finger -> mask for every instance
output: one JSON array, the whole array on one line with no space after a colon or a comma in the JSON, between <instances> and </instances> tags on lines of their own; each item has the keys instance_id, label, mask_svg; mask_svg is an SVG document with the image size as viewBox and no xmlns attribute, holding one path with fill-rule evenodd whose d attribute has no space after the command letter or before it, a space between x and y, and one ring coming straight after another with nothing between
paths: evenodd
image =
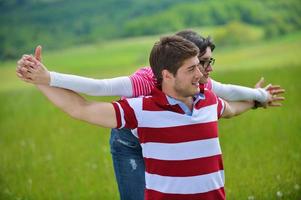
<instances>
[{"instance_id":1,"label":"finger","mask_svg":"<svg viewBox=\"0 0 301 200\"><path fill-rule=\"evenodd\" d=\"M29 81L33 81L29 78L25 77L21 74L17 74L18 78L23 81L28 82Z\"/></svg>"},{"instance_id":2,"label":"finger","mask_svg":"<svg viewBox=\"0 0 301 200\"><path fill-rule=\"evenodd\" d=\"M35 56L34 57L39 61L41 61L42 51L42 46L40 45L38 45L35 50Z\"/></svg>"},{"instance_id":3,"label":"finger","mask_svg":"<svg viewBox=\"0 0 301 200\"><path fill-rule=\"evenodd\" d=\"M278 107L283 105L280 103L270 103L269 106L272 107Z\"/></svg>"},{"instance_id":4,"label":"finger","mask_svg":"<svg viewBox=\"0 0 301 200\"><path fill-rule=\"evenodd\" d=\"M30 66L30 67L27 68L27 72L30 73L34 73L35 71L35 69L34 68Z\"/></svg>"},{"instance_id":5,"label":"finger","mask_svg":"<svg viewBox=\"0 0 301 200\"><path fill-rule=\"evenodd\" d=\"M263 89L268 90L274 85L270 84L269 84Z\"/></svg>"},{"instance_id":6,"label":"finger","mask_svg":"<svg viewBox=\"0 0 301 200\"><path fill-rule=\"evenodd\" d=\"M16 75L20 78L23 78L23 75L21 73L17 72L16 71Z\"/></svg>"},{"instance_id":7,"label":"finger","mask_svg":"<svg viewBox=\"0 0 301 200\"><path fill-rule=\"evenodd\" d=\"M29 83L33 83L31 79L27 78L19 78L23 81Z\"/></svg>"},{"instance_id":8,"label":"finger","mask_svg":"<svg viewBox=\"0 0 301 200\"><path fill-rule=\"evenodd\" d=\"M275 89L277 90L272 90L269 92L273 95L276 95L284 93L286 91L283 89Z\"/></svg>"},{"instance_id":9,"label":"finger","mask_svg":"<svg viewBox=\"0 0 301 200\"><path fill-rule=\"evenodd\" d=\"M31 72L29 72L27 68L23 68L20 70L22 70L21 74L22 74L24 78L31 78L32 74L31 76Z\"/></svg>"},{"instance_id":10,"label":"finger","mask_svg":"<svg viewBox=\"0 0 301 200\"><path fill-rule=\"evenodd\" d=\"M28 56L30 57L26 57L28 58L24 60L26 60L32 62L36 64L39 63L35 58L34 56Z\"/></svg>"},{"instance_id":11,"label":"finger","mask_svg":"<svg viewBox=\"0 0 301 200\"><path fill-rule=\"evenodd\" d=\"M272 98L272 102L278 101L282 101L285 100L285 97L279 97L277 96Z\"/></svg>"},{"instance_id":12,"label":"finger","mask_svg":"<svg viewBox=\"0 0 301 200\"><path fill-rule=\"evenodd\" d=\"M27 67L22 67L20 70L22 74L27 73L28 70Z\"/></svg>"},{"instance_id":13,"label":"finger","mask_svg":"<svg viewBox=\"0 0 301 200\"><path fill-rule=\"evenodd\" d=\"M21 67L21 62L19 60L16 67L16 71L20 71L20 70L22 66Z\"/></svg>"},{"instance_id":14,"label":"finger","mask_svg":"<svg viewBox=\"0 0 301 200\"><path fill-rule=\"evenodd\" d=\"M28 64L25 63L29 62L25 59L22 59L18 61L17 63L20 67L24 67Z\"/></svg>"},{"instance_id":15,"label":"finger","mask_svg":"<svg viewBox=\"0 0 301 200\"><path fill-rule=\"evenodd\" d=\"M16 73L21 73L21 68L19 67L16 68Z\"/></svg>"},{"instance_id":16,"label":"finger","mask_svg":"<svg viewBox=\"0 0 301 200\"><path fill-rule=\"evenodd\" d=\"M21 60L26 61L26 60L31 61L32 60L32 56L30 55L26 55L24 56L23 56Z\"/></svg>"},{"instance_id":17,"label":"finger","mask_svg":"<svg viewBox=\"0 0 301 200\"><path fill-rule=\"evenodd\" d=\"M26 59L22 59L17 62L18 66L23 67L25 66L25 63L23 63L27 60Z\"/></svg>"},{"instance_id":18,"label":"finger","mask_svg":"<svg viewBox=\"0 0 301 200\"><path fill-rule=\"evenodd\" d=\"M255 88L261 88L264 83L264 77L261 77L259 81L255 84Z\"/></svg>"},{"instance_id":19,"label":"finger","mask_svg":"<svg viewBox=\"0 0 301 200\"><path fill-rule=\"evenodd\" d=\"M31 68L37 70L40 66L38 65L40 65L39 61L38 61L33 57L30 59L31 60L27 62L31 62L27 65Z\"/></svg>"},{"instance_id":20,"label":"finger","mask_svg":"<svg viewBox=\"0 0 301 200\"><path fill-rule=\"evenodd\" d=\"M280 89L282 87L279 85L274 85L270 84L267 88L266 86L266 90Z\"/></svg>"},{"instance_id":21,"label":"finger","mask_svg":"<svg viewBox=\"0 0 301 200\"><path fill-rule=\"evenodd\" d=\"M25 73L31 73L32 69L31 67L27 66L21 68L21 72L24 74Z\"/></svg>"},{"instance_id":22,"label":"finger","mask_svg":"<svg viewBox=\"0 0 301 200\"><path fill-rule=\"evenodd\" d=\"M23 61L22 59L21 59L17 61L17 67L21 65Z\"/></svg>"},{"instance_id":23,"label":"finger","mask_svg":"<svg viewBox=\"0 0 301 200\"><path fill-rule=\"evenodd\" d=\"M32 67L36 64L34 62L27 60L23 62L25 63L25 65L29 67Z\"/></svg>"},{"instance_id":24,"label":"finger","mask_svg":"<svg viewBox=\"0 0 301 200\"><path fill-rule=\"evenodd\" d=\"M41 62L34 57L32 57L31 56L30 61L34 63L33 69L34 68L36 68L37 69L41 63L39 63Z\"/></svg>"},{"instance_id":25,"label":"finger","mask_svg":"<svg viewBox=\"0 0 301 200\"><path fill-rule=\"evenodd\" d=\"M29 76L30 73L26 71L22 71L22 73L21 73L23 78L29 78L30 74Z\"/></svg>"},{"instance_id":26,"label":"finger","mask_svg":"<svg viewBox=\"0 0 301 200\"><path fill-rule=\"evenodd\" d=\"M22 59L26 59L31 56L27 54L23 54Z\"/></svg>"}]
</instances>

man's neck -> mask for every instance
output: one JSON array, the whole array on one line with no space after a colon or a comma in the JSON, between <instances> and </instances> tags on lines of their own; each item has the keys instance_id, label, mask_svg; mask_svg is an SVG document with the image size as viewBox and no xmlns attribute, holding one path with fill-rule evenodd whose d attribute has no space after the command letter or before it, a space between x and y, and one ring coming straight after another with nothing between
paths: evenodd
<instances>
[{"instance_id":1,"label":"man's neck","mask_svg":"<svg viewBox=\"0 0 301 200\"><path fill-rule=\"evenodd\" d=\"M162 92L170 97L171 97L182 102L191 110L193 109L193 99L192 95L191 97L185 97L177 95L176 92L166 87L162 86Z\"/></svg>"}]
</instances>

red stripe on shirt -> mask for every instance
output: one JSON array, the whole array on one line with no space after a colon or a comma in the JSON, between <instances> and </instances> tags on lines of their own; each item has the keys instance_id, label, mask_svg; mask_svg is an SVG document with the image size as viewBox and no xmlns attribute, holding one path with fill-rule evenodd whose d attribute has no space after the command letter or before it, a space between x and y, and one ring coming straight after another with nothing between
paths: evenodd
<instances>
[{"instance_id":1,"label":"red stripe on shirt","mask_svg":"<svg viewBox=\"0 0 301 200\"><path fill-rule=\"evenodd\" d=\"M201 124L183 125L183 126L160 128L153 128L139 127L138 131L138 135L140 143L152 142L169 143L174 143L187 142L191 141L208 139L212 138L216 138L218 135L218 130L217 121L213 121L215 122L210 122Z\"/></svg>"},{"instance_id":2,"label":"red stripe on shirt","mask_svg":"<svg viewBox=\"0 0 301 200\"><path fill-rule=\"evenodd\" d=\"M145 192L145 200L225 200L225 192L223 187L209 192L193 194L170 194L162 193L157 191L146 189Z\"/></svg>"},{"instance_id":3,"label":"red stripe on shirt","mask_svg":"<svg viewBox=\"0 0 301 200\"><path fill-rule=\"evenodd\" d=\"M128 128L133 129L137 128L138 123L136 118L135 113L132 107L128 104L127 100L120 100L118 101L124 112L125 127Z\"/></svg>"},{"instance_id":4,"label":"red stripe on shirt","mask_svg":"<svg viewBox=\"0 0 301 200\"><path fill-rule=\"evenodd\" d=\"M157 174L163 176L185 177L202 175L216 172L220 170L223 170L222 156L220 155L214 155L216 156L212 156L203 158L192 159L190 160L174 161L160 160L148 158L143 159L145 160L146 172L147 172L151 174Z\"/></svg>"},{"instance_id":5,"label":"red stripe on shirt","mask_svg":"<svg viewBox=\"0 0 301 200\"><path fill-rule=\"evenodd\" d=\"M217 103L216 95L212 92L208 91L210 90L205 89L204 91L205 99L197 102L195 106L196 109L199 109L203 107L212 105Z\"/></svg>"},{"instance_id":6,"label":"red stripe on shirt","mask_svg":"<svg viewBox=\"0 0 301 200\"><path fill-rule=\"evenodd\" d=\"M120 110L117 104L118 103L112 103L115 111L115 114L117 123L117 127L115 128L120 128L122 126L121 121L121 117Z\"/></svg>"}]
</instances>

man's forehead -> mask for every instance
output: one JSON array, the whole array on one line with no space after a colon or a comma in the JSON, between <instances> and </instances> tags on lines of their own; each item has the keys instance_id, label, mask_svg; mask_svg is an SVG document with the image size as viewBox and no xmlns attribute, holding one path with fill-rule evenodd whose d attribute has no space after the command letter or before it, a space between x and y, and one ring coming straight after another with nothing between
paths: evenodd
<instances>
[{"instance_id":1,"label":"man's forehead","mask_svg":"<svg viewBox=\"0 0 301 200\"><path fill-rule=\"evenodd\" d=\"M183 63L182 67L185 66L185 67L189 67L194 65L198 65L199 64L199 60L197 56L193 57L190 58L185 60Z\"/></svg>"}]
</instances>

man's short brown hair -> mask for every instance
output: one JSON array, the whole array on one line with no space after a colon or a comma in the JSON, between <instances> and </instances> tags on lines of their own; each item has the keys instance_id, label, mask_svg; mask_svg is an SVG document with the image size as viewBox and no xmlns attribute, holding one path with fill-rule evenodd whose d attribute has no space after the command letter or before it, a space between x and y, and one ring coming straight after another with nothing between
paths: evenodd
<instances>
[{"instance_id":1,"label":"man's short brown hair","mask_svg":"<svg viewBox=\"0 0 301 200\"><path fill-rule=\"evenodd\" d=\"M173 35L175 36L170 36L162 37L159 41L155 43L150 54L149 61L150 65L159 85L161 85L162 81L162 71L165 69L175 75L180 67L186 59L193 57L198 55L199 51L197 46L191 42L179 36Z\"/></svg>"}]
</instances>

